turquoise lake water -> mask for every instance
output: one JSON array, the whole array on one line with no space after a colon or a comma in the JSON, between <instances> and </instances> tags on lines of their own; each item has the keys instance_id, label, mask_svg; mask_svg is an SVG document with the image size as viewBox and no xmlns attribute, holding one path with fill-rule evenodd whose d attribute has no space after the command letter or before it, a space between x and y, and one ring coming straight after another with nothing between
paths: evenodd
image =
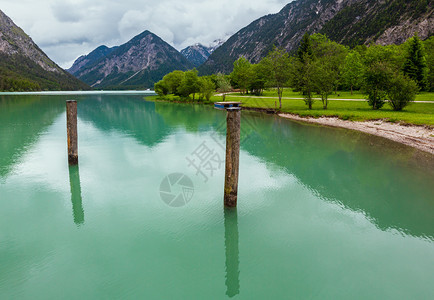
<instances>
[{"instance_id":1,"label":"turquoise lake water","mask_svg":"<svg viewBox=\"0 0 434 300\"><path fill-rule=\"evenodd\" d=\"M237 210L223 210L225 113L208 106L148 102L142 94L111 94L79 95L0 95L0 299L344 299L434 299L434 156L381 138L353 131L297 123L274 116L242 111L239 193ZM72 98L78 99L79 166L69 168L67 162L65 101ZM169 193L180 197L176 205L165 198Z\"/></svg>"}]
</instances>

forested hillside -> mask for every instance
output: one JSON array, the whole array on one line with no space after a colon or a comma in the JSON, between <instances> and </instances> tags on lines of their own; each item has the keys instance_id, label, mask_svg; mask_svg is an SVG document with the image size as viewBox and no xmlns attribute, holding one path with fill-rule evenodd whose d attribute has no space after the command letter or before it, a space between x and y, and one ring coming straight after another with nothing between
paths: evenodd
<instances>
[{"instance_id":1,"label":"forested hillside","mask_svg":"<svg viewBox=\"0 0 434 300\"><path fill-rule=\"evenodd\" d=\"M382 1L370 0L297 0L286 5L279 13L262 17L239 31L213 53L209 58L199 69L201 74L211 74L217 72L230 72L234 61L241 56L246 57L251 63L257 63L272 49L273 45L284 48L291 53L296 50L304 32L326 34L329 38L344 45L351 46L374 43L385 45L390 44L400 44L412 36L417 32L422 40L432 35L434 31L434 18L432 1L428 0L386 0Z\"/></svg>"},{"instance_id":2,"label":"forested hillside","mask_svg":"<svg viewBox=\"0 0 434 300\"><path fill-rule=\"evenodd\" d=\"M52 90L78 90L89 89L88 86L63 70L47 57L42 51L23 30L14 24L10 18L0 11L0 91L29 91Z\"/></svg>"}]
</instances>

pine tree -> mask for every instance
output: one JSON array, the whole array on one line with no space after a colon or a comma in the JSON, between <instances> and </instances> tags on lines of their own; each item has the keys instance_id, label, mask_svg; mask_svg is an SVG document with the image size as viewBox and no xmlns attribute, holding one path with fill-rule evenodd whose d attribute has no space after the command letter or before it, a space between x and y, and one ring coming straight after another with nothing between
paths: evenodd
<instances>
[{"instance_id":1,"label":"pine tree","mask_svg":"<svg viewBox=\"0 0 434 300\"><path fill-rule=\"evenodd\" d=\"M416 81L420 89L425 90L427 83L427 71L428 71L425 52L422 43L419 38L417 34L412 38L410 39L409 44L406 60L403 67L403 71L405 75L412 79Z\"/></svg>"},{"instance_id":2,"label":"pine tree","mask_svg":"<svg viewBox=\"0 0 434 300\"><path fill-rule=\"evenodd\" d=\"M308 56L308 58L312 58L313 56L313 51L310 39L310 35L306 32L303 36L302 41L301 39L299 50L298 48L297 54L299 59L302 63L306 62L304 61Z\"/></svg>"}]
</instances>

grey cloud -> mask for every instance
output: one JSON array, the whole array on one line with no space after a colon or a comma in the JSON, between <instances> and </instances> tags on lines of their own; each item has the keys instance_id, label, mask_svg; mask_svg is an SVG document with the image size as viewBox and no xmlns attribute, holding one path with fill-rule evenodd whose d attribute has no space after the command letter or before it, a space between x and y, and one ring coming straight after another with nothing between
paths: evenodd
<instances>
[{"instance_id":1,"label":"grey cloud","mask_svg":"<svg viewBox=\"0 0 434 300\"><path fill-rule=\"evenodd\" d=\"M82 20L84 16L84 12L82 9L71 3L60 2L56 2L51 5L51 8L53 12L53 16L60 22L78 22Z\"/></svg>"},{"instance_id":2,"label":"grey cloud","mask_svg":"<svg viewBox=\"0 0 434 300\"><path fill-rule=\"evenodd\" d=\"M81 36L83 37L71 38L67 38L67 37L56 39L58 40L53 40L43 43L39 44L40 47L45 48L50 48L55 47L61 45L64 47L66 47L78 45L90 44L94 41L89 38L85 36Z\"/></svg>"}]
</instances>

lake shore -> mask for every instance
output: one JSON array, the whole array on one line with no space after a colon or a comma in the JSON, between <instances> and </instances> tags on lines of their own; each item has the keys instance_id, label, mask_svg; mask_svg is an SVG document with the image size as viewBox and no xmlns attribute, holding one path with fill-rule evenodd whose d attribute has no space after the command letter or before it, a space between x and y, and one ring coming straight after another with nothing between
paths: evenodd
<instances>
[{"instance_id":1,"label":"lake shore","mask_svg":"<svg viewBox=\"0 0 434 300\"><path fill-rule=\"evenodd\" d=\"M321 125L351 129L382 137L410 146L429 153L434 154L434 129L427 126L403 125L396 123L386 122L381 120L371 121L349 121L331 117L322 117L318 118L306 117L301 117L295 114L281 113L278 116L296 121L312 123Z\"/></svg>"},{"instance_id":2,"label":"lake shore","mask_svg":"<svg viewBox=\"0 0 434 300\"><path fill-rule=\"evenodd\" d=\"M303 117L296 114L278 112L274 109L269 109L262 107L252 107L242 105L243 110L252 111L268 114L277 114L278 116L296 121L311 123L320 125L343 128L360 131L366 133L386 138L418 149L431 154L434 154L434 127L427 125L413 125L406 123L394 123L384 120L358 121L344 120L337 117L321 117L317 118L313 117ZM175 101L163 100L155 98L150 101L174 102L187 103L182 101ZM214 102L210 102L205 105L214 105Z\"/></svg>"}]
</instances>

